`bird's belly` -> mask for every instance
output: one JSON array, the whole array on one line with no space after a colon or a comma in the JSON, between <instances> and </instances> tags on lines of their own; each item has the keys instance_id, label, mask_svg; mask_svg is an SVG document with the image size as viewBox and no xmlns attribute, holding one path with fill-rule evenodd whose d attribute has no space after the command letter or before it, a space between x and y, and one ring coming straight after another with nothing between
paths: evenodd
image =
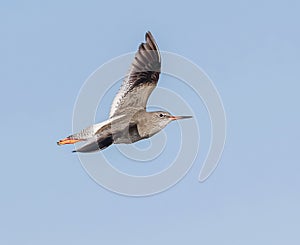
<instances>
[{"instance_id":1,"label":"bird's belly","mask_svg":"<svg viewBox=\"0 0 300 245\"><path fill-rule=\"evenodd\" d=\"M138 141L147 137L141 137L138 131L137 126L136 124L131 124L130 126L125 129L113 135L114 143L117 144L130 144Z\"/></svg>"},{"instance_id":2,"label":"bird's belly","mask_svg":"<svg viewBox=\"0 0 300 245\"><path fill-rule=\"evenodd\" d=\"M129 144L134 143L128 138L118 138L114 139L114 144Z\"/></svg>"}]
</instances>

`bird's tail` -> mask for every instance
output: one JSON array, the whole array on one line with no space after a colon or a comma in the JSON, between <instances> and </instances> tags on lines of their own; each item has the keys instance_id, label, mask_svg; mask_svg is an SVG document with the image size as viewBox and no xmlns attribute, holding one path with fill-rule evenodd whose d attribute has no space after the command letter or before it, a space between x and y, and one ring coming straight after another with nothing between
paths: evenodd
<instances>
[{"instance_id":1,"label":"bird's tail","mask_svg":"<svg viewBox=\"0 0 300 245\"><path fill-rule=\"evenodd\" d=\"M73 152L77 152L86 153L93 152L105 149L113 143L113 139L112 135L108 135L110 136L102 137L97 139L89 140L86 144L79 148L73 151Z\"/></svg>"}]
</instances>

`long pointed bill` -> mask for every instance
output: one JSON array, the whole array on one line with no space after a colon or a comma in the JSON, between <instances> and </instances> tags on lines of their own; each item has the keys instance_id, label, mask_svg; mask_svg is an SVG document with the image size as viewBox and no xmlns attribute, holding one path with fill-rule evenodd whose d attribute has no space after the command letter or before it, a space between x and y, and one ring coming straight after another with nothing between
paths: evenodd
<instances>
[{"instance_id":1,"label":"long pointed bill","mask_svg":"<svg viewBox=\"0 0 300 245\"><path fill-rule=\"evenodd\" d=\"M175 120L185 119L192 118L192 116L170 116L170 119Z\"/></svg>"},{"instance_id":2,"label":"long pointed bill","mask_svg":"<svg viewBox=\"0 0 300 245\"><path fill-rule=\"evenodd\" d=\"M74 139L66 138L61 140L60 139L57 143L57 145L58 145L73 144L78 142L82 140L78 139Z\"/></svg>"}]
</instances>

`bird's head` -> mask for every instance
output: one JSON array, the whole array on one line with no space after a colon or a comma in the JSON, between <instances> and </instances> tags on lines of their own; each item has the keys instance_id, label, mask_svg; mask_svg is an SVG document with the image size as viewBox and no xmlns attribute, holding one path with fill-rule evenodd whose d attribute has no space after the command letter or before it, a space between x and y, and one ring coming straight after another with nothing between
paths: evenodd
<instances>
[{"instance_id":1,"label":"bird's head","mask_svg":"<svg viewBox=\"0 0 300 245\"><path fill-rule=\"evenodd\" d=\"M162 111L151 112L151 121L153 132L154 134L158 132L162 129L168 124L173 121L181 119L185 119L192 118L192 116L174 116L169 113L170 112Z\"/></svg>"}]
</instances>

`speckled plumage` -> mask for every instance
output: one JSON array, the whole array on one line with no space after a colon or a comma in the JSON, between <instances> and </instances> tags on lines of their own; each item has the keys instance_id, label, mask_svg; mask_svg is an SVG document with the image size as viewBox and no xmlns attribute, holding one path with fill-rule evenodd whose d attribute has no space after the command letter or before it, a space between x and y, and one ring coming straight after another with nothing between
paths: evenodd
<instances>
[{"instance_id":1,"label":"speckled plumage","mask_svg":"<svg viewBox=\"0 0 300 245\"><path fill-rule=\"evenodd\" d=\"M58 142L58 144L63 144L64 140L73 142L86 141L86 144L76 150L76 152L91 152L104 149L112 144L129 144L152 136L157 133L173 120L181 119L190 117L173 117L170 113L162 111L152 112L147 112L146 107L149 96L157 85L161 69L161 59L158 47L151 33L147 32L145 36L146 42L140 45L132 63L128 74L124 80L119 91L113 101L110 112L110 116L107 121L97 124L91 126Z\"/></svg>"}]
</instances>

